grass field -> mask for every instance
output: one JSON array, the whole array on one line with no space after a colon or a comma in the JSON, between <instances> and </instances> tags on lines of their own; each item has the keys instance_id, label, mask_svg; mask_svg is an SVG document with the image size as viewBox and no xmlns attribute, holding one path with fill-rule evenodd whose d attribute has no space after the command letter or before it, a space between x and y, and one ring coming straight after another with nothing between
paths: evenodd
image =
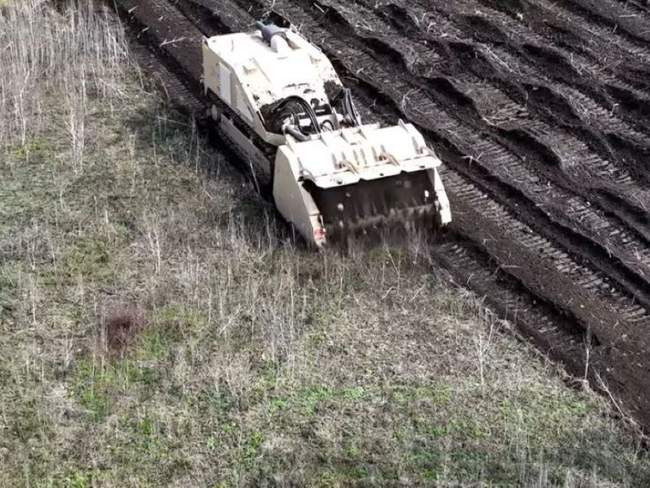
<instances>
[{"instance_id":1,"label":"grass field","mask_svg":"<svg viewBox=\"0 0 650 488\"><path fill-rule=\"evenodd\" d=\"M238 172L200 138L190 122L166 106L130 60L123 33L113 20L81 5L59 13L43 2L28 0L0 10L0 66L0 135L0 486L124 487L129 486L333 486L366 485L623 487L646 486L650 479L650 461L635 435L613 417L612 407L589 389L569 388L559 368L541 358L482 306L480 298L449 286L442 271L426 259L425 244L414 238L407 247L388 243L352 248L349 253L314 253L293 242L270 208Z\"/></svg>"}]
</instances>

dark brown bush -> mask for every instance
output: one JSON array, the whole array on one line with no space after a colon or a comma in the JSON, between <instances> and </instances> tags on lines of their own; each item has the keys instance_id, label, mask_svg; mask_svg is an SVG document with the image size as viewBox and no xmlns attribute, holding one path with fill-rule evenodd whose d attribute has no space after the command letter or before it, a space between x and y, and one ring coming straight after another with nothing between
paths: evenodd
<instances>
[{"instance_id":1,"label":"dark brown bush","mask_svg":"<svg viewBox=\"0 0 650 488\"><path fill-rule=\"evenodd\" d=\"M115 306L110 309L104 320L104 330L106 346L109 353L122 355L135 340L141 330L145 327L146 323L142 310L135 306L131 305L123 306Z\"/></svg>"}]
</instances>

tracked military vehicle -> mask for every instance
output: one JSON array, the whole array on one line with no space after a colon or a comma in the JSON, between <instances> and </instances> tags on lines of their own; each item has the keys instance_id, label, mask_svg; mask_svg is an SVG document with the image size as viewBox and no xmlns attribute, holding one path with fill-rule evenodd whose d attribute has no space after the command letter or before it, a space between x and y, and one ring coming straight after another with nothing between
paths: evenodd
<instances>
[{"instance_id":1,"label":"tracked military vehicle","mask_svg":"<svg viewBox=\"0 0 650 488\"><path fill-rule=\"evenodd\" d=\"M258 184L269 190L280 214L298 230L307 241L321 248L334 236L423 217L443 226L451 221L450 206L438 169L442 162L426 143L421 133L411 124L400 121L395 126L383 127L377 124L363 124L348 88L344 87L331 62L324 53L293 29L258 23L255 32L221 35L205 39L203 46L203 81L206 94L212 101L210 113L222 138L230 142L251 168Z\"/></svg>"}]
</instances>

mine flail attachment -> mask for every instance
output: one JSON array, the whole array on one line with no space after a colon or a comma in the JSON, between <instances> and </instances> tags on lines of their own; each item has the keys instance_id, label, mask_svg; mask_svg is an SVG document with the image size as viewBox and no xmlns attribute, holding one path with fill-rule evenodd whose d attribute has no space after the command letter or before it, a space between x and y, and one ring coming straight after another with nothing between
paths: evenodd
<instances>
[{"instance_id":1,"label":"mine flail attachment","mask_svg":"<svg viewBox=\"0 0 650 488\"><path fill-rule=\"evenodd\" d=\"M301 142L289 140L287 145L280 147L275 163L274 198L280 213L297 227L306 238L318 246L323 246L330 240L350 233L418 220L435 222L443 226L451 221L449 203L437 169L441 163L433 151L427 147L421 135L412 125L402 123L398 126L382 128L370 125L326 133L317 138Z\"/></svg>"},{"instance_id":2,"label":"mine flail attachment","mask_svg":"<svg viewBox=\"0 0 650 488\"><path fill-rule=\"evenodd\" d=\"M412 221L418 219L434 218L437 214L434 199L433 185L428 174L424 172L405 173L395 176L367 181L361 181L355 184L326 189L307 184L308 191L312 196L322 216L328 237L383 226L389 224Z\"/></svg>"}]
</instances>

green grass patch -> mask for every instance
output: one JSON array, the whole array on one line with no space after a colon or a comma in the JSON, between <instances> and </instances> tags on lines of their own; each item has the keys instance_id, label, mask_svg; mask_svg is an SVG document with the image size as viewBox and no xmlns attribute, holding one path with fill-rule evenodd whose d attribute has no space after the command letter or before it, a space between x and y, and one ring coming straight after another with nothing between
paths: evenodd
<instances>
[{"instance_id":1,"label":"green grass patch","mask_svg":"<svg viewBox=\"0 0 650 488\"><path fill-rule=\"evenodd\" d=\"M186 344L187 340L194 336L206 326L208 316L202 311L189 306L177 304L170 304L159 309L153 313L148 325L142 332L137 342L135 357L142 360L162 360L168 357L175 345Z\"/></svg>"},{"instance_id":2,"label":"green grass patch","mask_svg":"<svg viewBox=\"0 0 650 488\"><path fill-rule=\"evenodd\" d=\"M112 282L115 278L115 269L113 265L111 257L114 250L111 244L100 238L90 237L77 239L73 245L63 257L61 261L60 271L53 279L56 283L60 283L61 278L72 279L82 276L87 280L100 283Z\"/></svg>"},{"instance_id":3,"label":"green grass patch","mask_svg":"<svg viewBox=\"0 0 650 488\"><path fill-rule=\"evenodd\" d=\"M260 448L264 440L264 437L262 433L258 431L254 431L249 434L244 445L242 454L243 458L243 464L246 466L251 467L255 462L259 454Z\"/></svg>"},{"instance_id":4,"label":"green grass patch","mask_svg":"<svg viewBox=\"0 0 650 488\"><path fill-rule=\"evenodd\" d=\"M39 163L52 159L57 154L54 146L50 141L42 137L34 136L21 145L15 145L8 148L7 154L10 161L20 162ZM2 5L2 1L0 1L0 5Z\"/></svg>"},{"instance_id":5,"label":"green grass patch","mask_svg":"<svg viewBox=\"0 0 650 488\"><path fill-rule=\"evenodd\" d=\"M32 439L36 439L43 441L48 438L52 431L52 424L49 418L41 412L39 399L34 396L29 398L24 398L15 405L11 415L7 418L9 425L8 431L11 437L19 440L22 442L27 442Z\"/></svg>"},{"instance_id":6,"label":"green grass patch","mask_svg":"<svg viewBox=\"0 0 650 488\"><path fill-rule=\"evenodd\" d=\"M59 486L63 488L90 488L94 485L94 481L95 477L93 471L82 471L74 470L63 478Z\"/></svg>"},{"instance_id":7,"label":"green grass patch","mask_svg":"<svg viewBox=\"0 0 650 488\"><path fill-rule=\"evenodd\" d=\"M101 422L112 413L116 398L127 395L135 395L142 400L146 398L150 389L159 386L161 380L162 372L158 369L148 366L139 365L136 361L127 358L123 359L108 360L104 362L95 362L89 359L80 359L76 362L73 377L74 392L76 398L84 409L89 420L96 422Z\"/></svg>"},{"instance_id":8,"label":"green grass patch","mask_svg":"<svg viewBox=\"0 0 650 488\"><path fill-rule=\"evenodd\" d=\"M544 477L554 486L563 484L570 469L589 477L591 472L621 482L635 470L636 460L618 457L612 452L599 452L593 447L606 443L604 434L596 439L580 424L597 412L595 403L579 394L545 390L534 387L493 393L504 397L502 401L485 402L480 386L473 390L442 384L360 385L334 388L325 384L294 388L270 385L262 401L251 407L274 420L258 431L266 440L294 435L306 449L300 456L309 468L310 478L325 486L356 481L379 483L406 477L416 483L446 482L459 483L474 480L491 480L489 486L510 486ZM261 451L256 458L265 468L254 476L261 477L263 473L289 469L290 465L272 458L274 453ZM236 415L237 410L231 410L228 415Z\"/></svg>"}]
</instances>

